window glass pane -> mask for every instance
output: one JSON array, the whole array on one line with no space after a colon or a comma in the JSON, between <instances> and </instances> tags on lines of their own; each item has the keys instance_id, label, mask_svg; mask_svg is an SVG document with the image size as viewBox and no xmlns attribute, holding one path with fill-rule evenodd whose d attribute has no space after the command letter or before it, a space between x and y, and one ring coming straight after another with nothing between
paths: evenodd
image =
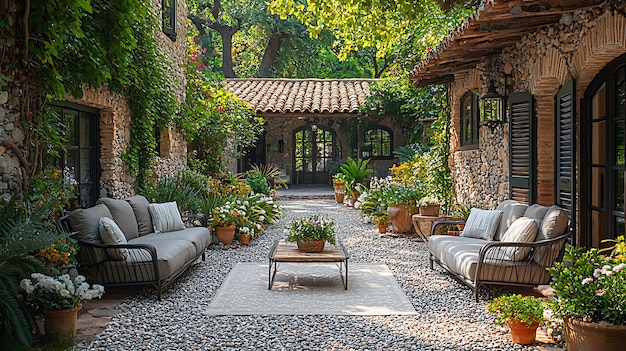
<instances>
[{"instance_id":1,"label":"window glass pane","mask_svg":"<svg viewBox=\"0 0 626 351\"><path fill-rule=\"evenodd\" d=\"M592 179L591 186L592 188L590 193L592 206L597 207L604 207L604 185L606 180L605 167L592 167Z\"/></svg>"},{"instance_id":2,"label":"window glass pane","mask_svg":"<svg viewBox=\"0 0 626 351\"><path fill-rule=\"evenodd\" d=\"M81 149L80 152L81 157L80 158L80 182L90 182L91 180L91 161L90 156L91 150L89 149Z\"/></svg>"},{"instance_id":3,"label":"window glass pane","mask_svg":"<svg viewBox=\"0 0 626 351\"><path fill-rule=\"evenodd\" d=\"M592 124L592 139L593 141L591 147L591 159L593 164L606 164L606 153L605 149L606 133L606 124L604 120L601 121L597 121Z\"/></svg>"},{"instance_id":4,"label":"window glass pane","mask_svg":"<svg viewBox=\"0 0 626 351\"><path fill-rule=\"evenodd\" d=\"M65 137L67 141L67 145L78 145L78 142L76 134L76 122L77 116L67 112L65 112L64 116L63 121L65 125Z\"/></svg>"},{"instance_id":5,"label":"window glass pane","mask_svg":"<svg viewBox=\"0 0 626 351\"><path fill-rule=\"evenodd\" d=\"M625 221L624 217L620 217L615 217L616 225L616 233L615 237L626 234L625 233Z\"/></svg>"},{"instance_id":6,"label":"window glass pane","mask_svg":"<svg viewBox=\"0 0 626 351\"><path fill-rule=\"evenodd\" d=\"M592 99L592 119L602 119L606 117L606 86L602 85Z\"/></svg>"},{"instance_id":7,"label":"window glass pane","mask_svg":"<svg viewBox=\"0 0 626 351\"><path fill-rule=\"evenodd\" d=\"M80 146L88 146L92 145L91 140L91 132L90 134L91 126L91 119L87 117L83 116L80 117L78 141Z\"/></svg>"},{"instance_id":8,"label":"window glass pane","mask_svg":"<svg viewBox=\"0 0 626 351\"><path fill-rule=\"evenodd\" d=\"M625 124L624 119L615 123L615 131L616 135L615 138L616 157L615 164L620 165L625 165Z\"/></svg>"},{"instance_id":9,"label":"window glass pane","mask_svg":"<svg viewBox=\"0 0 626 351\"><path fill-rule=\"evenodd\" d=\"M618 211L623 212L624 210L624 170L616 170L614 172L615 180L614 178L615 186L615 210Z\"/></svg>"}]
</instances>

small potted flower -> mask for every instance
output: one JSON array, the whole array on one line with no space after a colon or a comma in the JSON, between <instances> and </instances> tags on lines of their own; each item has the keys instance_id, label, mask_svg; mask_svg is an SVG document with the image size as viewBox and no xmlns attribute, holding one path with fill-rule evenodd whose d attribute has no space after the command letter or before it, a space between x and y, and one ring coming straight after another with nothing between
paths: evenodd
<instances>
[{"instance_id":1,"label":"small potted flower","mask_svg":"<svg viewBox=\"0 0 626 351\"><path fill-rule=\"evenodd\" d=\"M538 326L543 320L544 304L541 299L531 296L523 296L517 294L513 295L503 295L490 301L487 305L488 311L496 316L495 325L502 325L506 324L511 330L511 340L516 343L526 345L534 343Z\"/></svg>"},{"instance_id":2,"label":"small potted flower","mask_svg":"<svg viewBox=\"0 0 626 351\"><path fill-rule=\"evenodd\" d=\"M222 204L212 209L212 211L208 218L210 225L214 229L220 243L225 244L232 244L236 228L246 217L246 208L245 204L239 204L237 200L229 200Z\"/></svg>"},{"instance_id":3,"label":"small potted flower","mask_svg":"<svg viewBox=\"0 0 626 351\"><path fill-rule=\"evenodd\" d=\"M373 219L374 224L378 227L379 233L386 233L388 229L389 218L387 212L385 211L386 212L381 212L374 214Z\"/></svg>"},{"instance_id":4,"label":"small potted flower","mask_svg":"<svg viewBox=\"0 0 626 351\"><path fill-rule=\"evenodd\" d=\"M100 298L104 293L104 287L100 285L95 284L91 286L87 283L85 277L81 275L77 275L73 277L69 274L65 274L54 277L45 275L40 273L33 273L30 278L23 279L20 284L23 294L25 300L43 309L45 324L45 332L48 337L53 337L74 338L76 331L76 324L78 311L82 308L82 303L95 298Z\"/></svg>"},{"instance_id":5,"label":"small potted flower","mask_svg":"<svg viewBox=\"0 0 626 351\"><path fill-rule=\"evenodd\" d=\"M595 248L587 249L574 247L568 244L565 249L564 262L558 262L548 269L552 278L551 286L554 290L555 300L551 305L557 317L563 318L564 336L568 350L590 350L599 351L623 349L626 344L626 310L624 306L624 297L626 297L626 243L623 236L619 236L616 240L603 240L616 244L611 248L602 250ZM604 255L604 251L611 251L609 256Z\"/></svg>"},{"instance_id":6,"label":"small potted flower","mask_svg":"<svg viewBox=\"0 0 626 351\"><path fill-rule=\"evenodd\" d=\"M285 229L288 242L296 242L300 251L307 252L318 252L323 251L326 241L334 245L336 242L335 232L334 230L335 222L325 217L317 215L313 215L311 216L292 221L289 226Z\"/></svg>"},{"instance_id":7,"label":"small potted flower","mask_svg":"<svg viewBox=\"0 0 626 351\"><path fill-rule=\"evenodd\" d=\"M436 197L432 196L426 196L418 200L416 204L419 208L420 215L427 216L439 216L440 209L441 203Z\"/></svg>"},{"instance_id":8,"label":"small potted flower","mask_svg":"<svg viewBox=\"0 0 626 351\"><path fill-rule=\"evenodd\" d=\"M346 186L346 178L344 174L342 173L338 173L334 176L333 177L333 181L334 195L336 202L342 204L345 198Z\"/></svg>"}]
</instances>

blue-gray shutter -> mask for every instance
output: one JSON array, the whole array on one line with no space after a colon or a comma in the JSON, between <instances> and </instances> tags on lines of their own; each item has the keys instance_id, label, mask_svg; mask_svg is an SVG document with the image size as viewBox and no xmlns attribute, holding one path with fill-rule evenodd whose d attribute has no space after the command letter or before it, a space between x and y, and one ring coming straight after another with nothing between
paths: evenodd
<instances>
[{"instance_id":1,"label":"blue-gray shutter","mask_svg":"<svg viewBox=\"0 0 626 351\"><path fill-rule=\"evenodd\" d=\"M509 144L509 163L510 171L509 175L510 187L509 198L529 204L535 203L536 199L536 126L533 96L528 93L511 93L509 99L510 99Z\"/></svg>"},{"instance_id":2,"label":"blue-gray shutter","mask_svg":"<svg viewBox=\"0 0 626 351\"><path fill-rule=\"evenodd\" d=\"M574 82L569 80L558 92L555 99L556 107L556 153L555 162L556 168L555 172L556 178L556 200L557 204L566 210L572 219L572 211L575 206L575 190L574 145L574 125L575 107Z\"/></svg>"}]
</instances>

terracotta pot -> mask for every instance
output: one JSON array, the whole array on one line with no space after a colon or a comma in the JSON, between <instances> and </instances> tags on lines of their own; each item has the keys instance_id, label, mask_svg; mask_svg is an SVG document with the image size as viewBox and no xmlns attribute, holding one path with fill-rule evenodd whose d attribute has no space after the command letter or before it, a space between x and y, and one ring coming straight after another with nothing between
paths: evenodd
<instances>
[{"instance_id":1,"label":"terracotta pot","mask_svg":"<svg viewBox=\"0 0 626 351\"><path fill-rule=\"evenodd\" d=\"M429 206L424 206L419 208L419 214L425 216L439 216L440 209L441 205L427 205Z\"/></svg>"},{"instance_id":2,"label":"terracotta pot","mask_svg":"<svg viewBox=\"0 0 626 351\"><path fill-rule=\"evenodd\" d=\"M536 333L539 323L537 322L532 323L530 327L527 327L526 323L519 322L515 320L505 322L510 329L511 333L511 340L515 343L523 345L527 345L532 344L535 342Z\"/></svg>"},{"instance_id":3,"label":"terracotta pot","mask_svg":"<svg viewBox=\"0 0 626 351\"><path fill-rule=\"evenodd\" d=\"M219 242L223 244L232 244L234 237L236 226L234 225L230 225L232 226L224 227L214 227L214 229L218 238Z\"/></svg>"},{"instance_id":4,"label":"terracotta pot","mask_svg":"<svg viewBox=\"0 0 626 351\"><path fill-rule=\"evenodd\" d=\"M404 204L397 204L388 207L387 211L390 222L392 226L392 231L395 233L410 233L412 230L412 222L411 218L412 214L408 206Z\"/></svg>"},{"instance_id":5,"label":"terracotta pot","mask_svg":"<svg viewBox=\"0 0 626 351\"><path fill-rule=\"evenodd\" d=\"M344 201L345 197L345 193L339 192L334 192L334 196L337 203L342 204Z\"/></svg>"},{"instance_id":6,"label":"terracotta pot","mask_svg":"<svg viewBox=\"0 0 626 351\"><path fill-rule=\"evenodd\" d=\"M249 245L251 238L252 237L248 235L248 236L241 235L240 238L241 243L244 245Z\"/></svg>"},{"instance_id":7,"label":"terracotta pot","mask_svg":"<svg viewBox=\"0 0 626 351\"><path fill-rule=\"evenodd\" d=\"M569 318L564 318L564 336L567 346L567 351L598 351L623 350L626 344L626 326L614 325L606 323L591 323Z\"/></svg>"},{"instance_id":8,"label":"terracotta pot","mask_svg":"<svg viewBox=\"0 0 626 351\"><path fill-rule=\"evenodd\" d=\"M62 339L74 339L76 334L78 311L83 308L79 303L78 307L59 310L44 310L43 312L45 324L45 333L48 338L53 340Z\"/></svg>"},{"instance_id":9,"label":"terracotta pot","mask_svg":"<svg viewBox=\"0 0 626 351\"><path fill-rule=\"evenodd\" d=\"M386 233L388 229L388 223L384 223L386 224L379 224L377 225L379 233Z\"/></svg>"},{"instance_id":10,"label":"terracotta pot","mask_svg":"<svg viewBox=\"0 0 626 351\"><path fill-rule=\"evenodd\" d=\"M334 192L336 192L345 193L345 189L346 187L345 183L341 183L343 184L334 184Z\"/></svg>"},{"instance_id":11,"label":"terracotta pot","mask_svg":"<svg viewBox=\"0 0 626 351\"><path fill-rule=\"evenodd\" d=\"M325 245L325 241L323 240L298 240L297 243L298 249L303 252L312 253L320 252L323 251Z\"/></svg>"}]
</instances>

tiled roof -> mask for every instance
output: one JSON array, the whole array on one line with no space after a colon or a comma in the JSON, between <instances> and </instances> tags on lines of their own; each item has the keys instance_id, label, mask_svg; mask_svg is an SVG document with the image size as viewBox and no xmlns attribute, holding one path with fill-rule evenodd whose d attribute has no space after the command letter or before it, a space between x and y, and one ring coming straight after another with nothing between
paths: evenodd
<instances>
[{"instance_id":1,"label":"tiled roof","mask_svg":"<svg viewBox=\"0 0 626 351\"><path fill-rule=\"evenodd\" d=\"M262 79L228 79L224 81L225 89L249 103L256 113L357 113L360 105L364 104L366 98L370 93L369 85L376 80L370 79Z\"/></svg>"},{"instance_id":2,"label":"tiled roof","mask_svg":"<svg viewBox=\"0 0 626 351\"><path fill-rule=\"evenodd\" d=\"M519 42L524 35L535 31L539 28L559 22L563 14L594 6L605 0L585 0L573 1L551 0L536 1L518 0L507 1L503 0L486 0L478 10L466 19L443 40L438 46L428 53L427 57L413 68L409 78L419 86L424 86L454 81L454 74L461 74L476 67L482 58L498 54L506 47L512 46Z\"/></svg>"}]
</instances>

